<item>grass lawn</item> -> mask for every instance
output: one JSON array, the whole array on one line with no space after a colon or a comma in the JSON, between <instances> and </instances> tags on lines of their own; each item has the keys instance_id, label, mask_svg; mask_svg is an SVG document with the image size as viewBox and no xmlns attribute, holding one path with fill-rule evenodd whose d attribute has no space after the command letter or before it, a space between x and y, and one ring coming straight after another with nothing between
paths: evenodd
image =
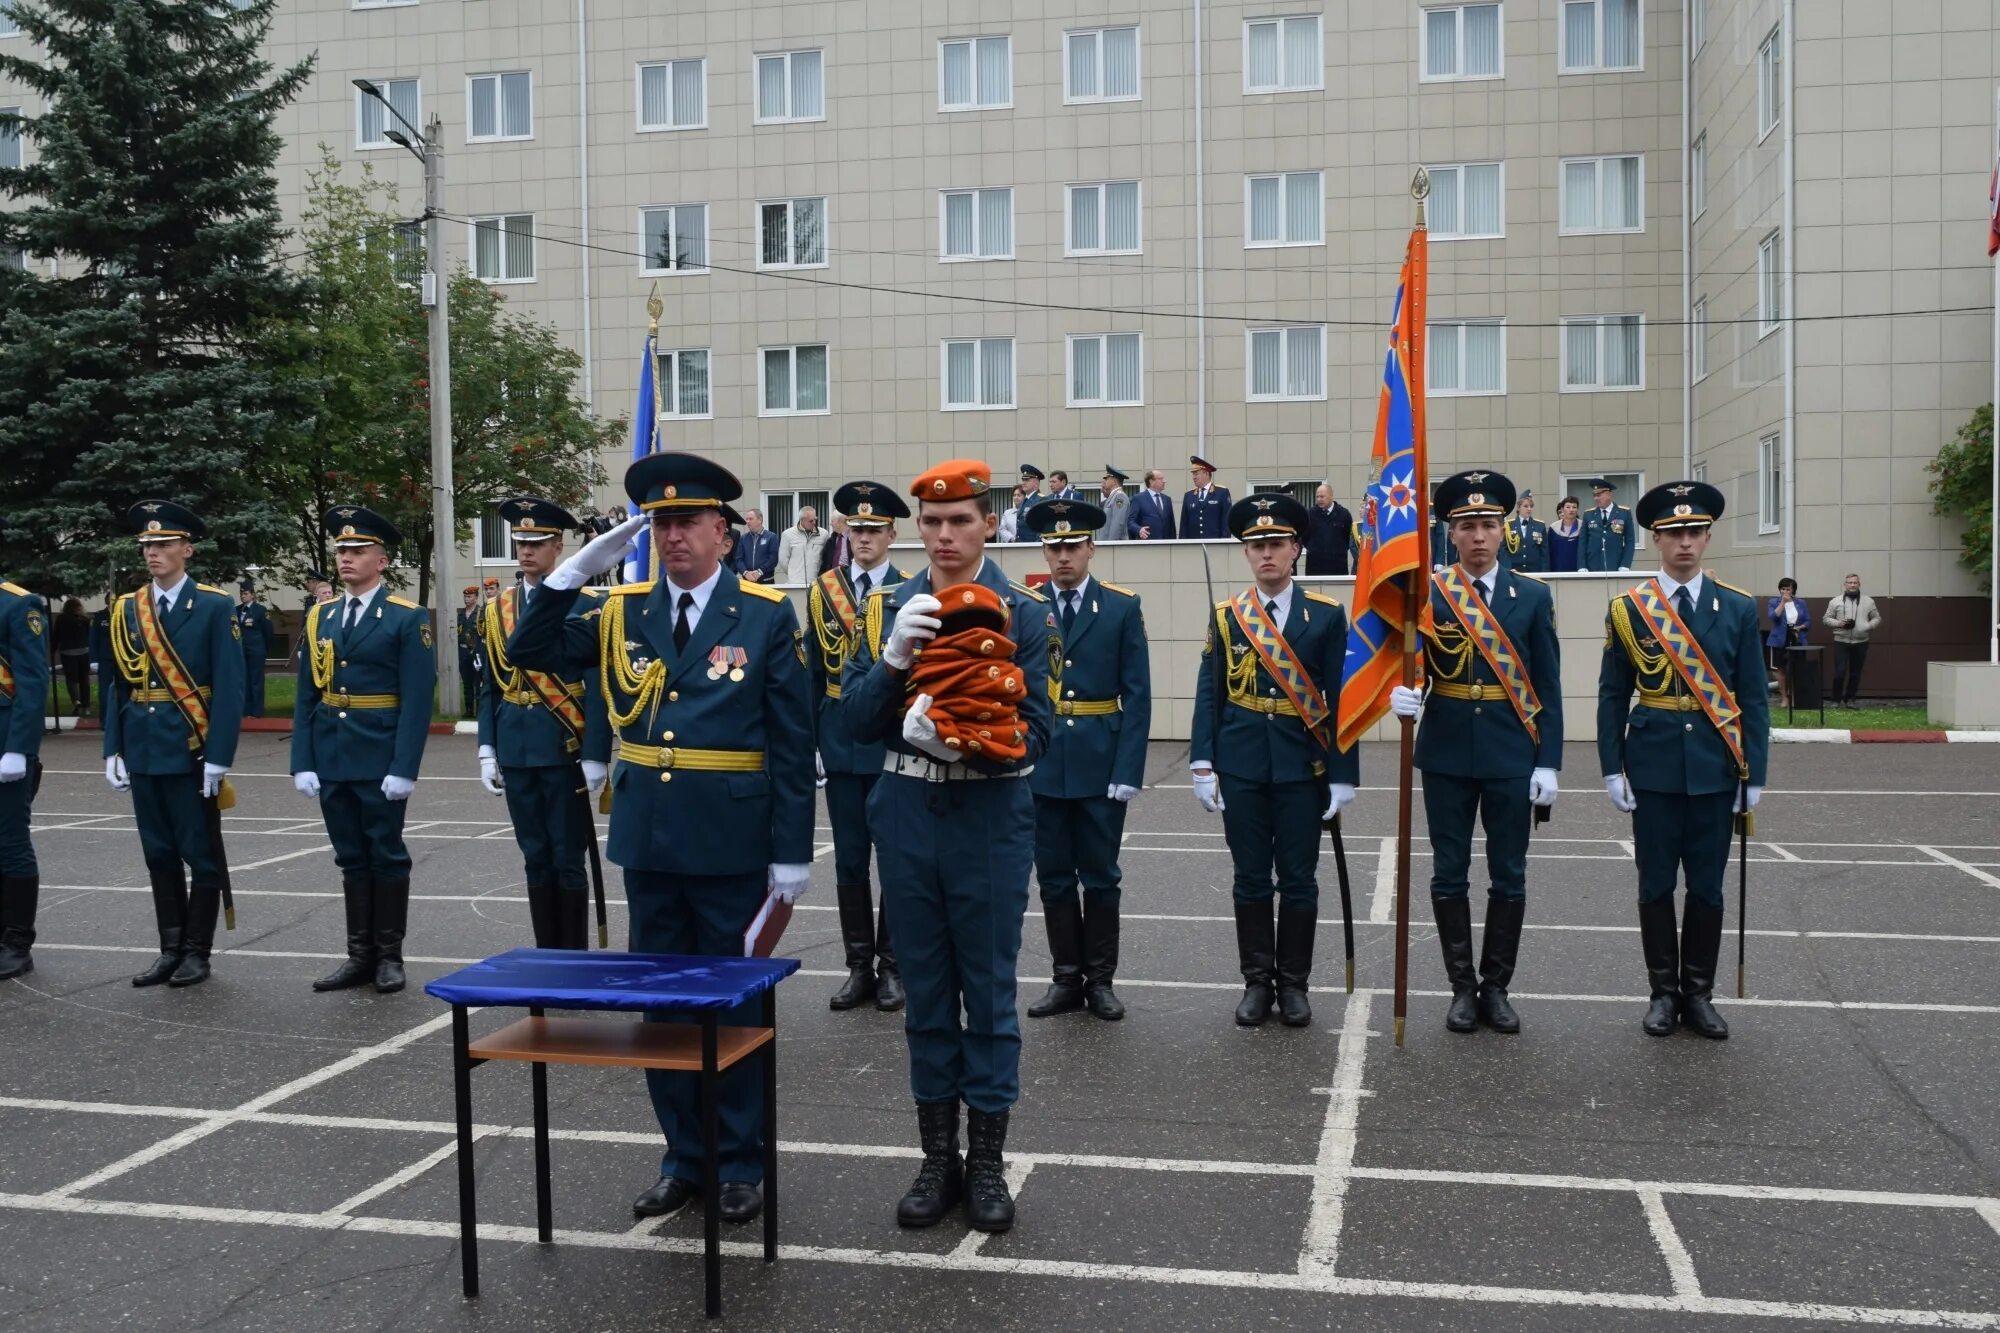
<instances>
[{"instance_id":1,"label":"grass lawn","mask_svg":"<svg viewBox=\"0 0 2000 1333\"><path fill-rule=\"evenodd\" d=\"M1835 729L1881 731L1887 730L1908 731L1938 730L1937 725L1929 721L1926 707L1921 705L1864 707L1853 709L1828 707L1823 725L1818 710L1801 709L1788 715L1773 696L1772 704L1772 726L1805 729Z\"/></svg>"}]
</instances>

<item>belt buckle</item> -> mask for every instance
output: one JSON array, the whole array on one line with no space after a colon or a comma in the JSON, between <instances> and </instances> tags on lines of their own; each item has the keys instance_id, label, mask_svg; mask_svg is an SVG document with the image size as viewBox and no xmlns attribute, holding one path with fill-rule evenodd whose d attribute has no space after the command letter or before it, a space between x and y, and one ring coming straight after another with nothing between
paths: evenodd
<instances>
[{"instance_id":1,"label":"belt buckle","mask_svg":"<svg viewBox=\"0 0 2000 1333\"><path fill-rule=\"evenodd\" d=\"M658 767L664 770L673 768L675 753L673 748L662 746L659 752Z\"/></svg>"},{"instance_id":2,"label":"belt buckle","mask_svg":"<svg viewBox=\"0 0 2000 1333\"><path fill-rule=\"evenodd\" d=\"M1275 715L1277 709L1275 700L1267 696L1259 700L1260 711L1268 715Z\"/></svg>"},{"instance_id":3,"label":"belt buckle","mask_svg":"<svg viewBox=\"0 0 2000 1333\"><path fill-rule=\"evenodd\" d=\"M1468 686L1470 700L1476 702L1481 701L1485 696L1485 686L1483 682L1475 682Z\"/></svg>"},{"instance_id":4,"label":"belt buckle","mask_svg":"<svg viewBox=\"0 0 2000 1333\"><path fill-rule=\"evenodd\" d=\"M1698 702L1691 696L1683 694L1678 696L1678 710L1682 712L1691 712L1697 710Z\"/></svg>"},{"instance_id":5,"label":"belt buckle","mask_svg":"<svg viewBox=\"0 0 2000 1333\"><path fill-rule=\"evenodd\" d=\"M937 760L926 757L922 757L921 761L925 763L924 779L927 783L941 785L947 781L948 767Z\"/></svg>"}]
</instances>

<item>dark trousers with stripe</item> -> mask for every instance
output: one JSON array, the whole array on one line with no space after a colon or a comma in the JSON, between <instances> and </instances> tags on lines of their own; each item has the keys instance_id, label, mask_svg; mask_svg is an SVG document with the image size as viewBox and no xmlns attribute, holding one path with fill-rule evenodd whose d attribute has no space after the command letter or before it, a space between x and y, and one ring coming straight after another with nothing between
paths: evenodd
<instances>
[{"instance_id":1,"label":"dark trousers with stripe","mask_svg":"<svg viewBox=\"0 0 2000 1333\"><path fill-rule=\"evenodd\" d=\"M1671 899L1683 873L1689 897L1718 910L1724 907L1724 886L1734 828L1733 811L1737 794L1730 792L1691 795L1635 789L1637 807L1632 816L1640 903Z\"/></svg>"}]
</instances>

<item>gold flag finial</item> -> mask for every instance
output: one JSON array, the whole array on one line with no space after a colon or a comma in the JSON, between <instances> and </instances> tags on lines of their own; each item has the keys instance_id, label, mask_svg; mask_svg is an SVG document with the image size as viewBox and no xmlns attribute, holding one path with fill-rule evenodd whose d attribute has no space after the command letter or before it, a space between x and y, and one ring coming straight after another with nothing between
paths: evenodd
<instances>
[{"instance_id":1,"label":"gold flag finial","mask_svg":"<svg viewBox=\"0 0 2000 1333\"><path fill-rule=\"evenodd\" d=\"M657 336L661 317L663 312L663 303L659 295L659 287L656 280L647 299L646 306L649 319L649 335Z\"/></svg>"},{"instance_id":2,"label":"gold flag finial","mask_svg":"<svg viewBox=\"0 0 2000 1333\"><path fill-rule=\"evenodd\" d=\"M1431 180L1426 168L1419 165L1411 182L1411 195L1417 203L1417 217L1416 226L1420 229L1427 229L1426 210L1426 202L1431 192Z\"/></svg>"}]
</instances>

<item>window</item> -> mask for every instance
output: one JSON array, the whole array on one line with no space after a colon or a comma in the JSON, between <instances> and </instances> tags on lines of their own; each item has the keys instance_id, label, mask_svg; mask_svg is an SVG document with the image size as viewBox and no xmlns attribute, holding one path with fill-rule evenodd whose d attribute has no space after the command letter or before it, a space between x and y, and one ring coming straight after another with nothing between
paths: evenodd
<instances>
[{"instance_id":1,"label":"window","mask_svg":"<svg viewBox=\"0 0 2000 1333\"><path fill-rule=\"evenodd\" d=\"M471 219L472 243L475 277L490 283L533 282L535 275L533 229L533 214L516 214Z\"/></svg>"},{"instance_id":2,"label":"window","mask_svg":"<svg viewBox=\"0 0 2000 1333\"><path fill-rule=\"evenodd\" d=\"M1562 391L1634 390L1643 388L1643 318L1638 315L1563 318L1562 323Z\"/></svg>"},{"instance_id":3,"label":"window","mask_svg":"<svg viewBox=\"0 0 2000 1333\"><path fill-rule=\"evenodd\" d=\"M1690 196L1690 211L1693 218L1698 219L1706 211L1706 177L1707 151L1706 136L1705 132L1695 139L1691 149Z\"/></svg>"},{"instance_id":4,"label":"window","mask_svg":"<svg viewBox=\"0 0 2000 1333\"><path fill-rule=\"evenodd\" d=\"M425 268L425 232L422 224L417 222L398 222L391 236L393 270L396 281L401 285L414 288L420 286Z\"/></svg>"},{"instance_id":5,"label":"window","mask_svg":"<svg viewBox=\"0 0 2000 1333\"><path fill-rule=\"evenodd\" d=\"M1633 232L1643 230L1642 158L1636 154L1611 157L1568 159L1562 163L1559 233L1582 234L1601 232Z\"/></svg>"},{"instance_id":6,"label":"window","mask_svg":"<svg viewBox=\"0 0 2000 1333\"><path fill-rule=\"evenodd\" d=\"M1003 108L1011 106L1011 38L1004 36L944 41L940 43L940 108L945 111Z\"/></svg>"},{"instance_id":7,"label":"window","mask_svg":"<svg viewBox=\"0 0 2000 1333\"><path fill-rule=\"evenodd\" d=\"M1758 311L1760 339L1776 331L1784 317L1783 235L1781 231L1772 231L1760 244L1758 262Z\"/></svg>"},{"instance_id":8,"label":"window","mask_svg":"<svg viewBox=\"0 0 2000 1333\"><path fill-rule=\"evenodd\" d=\"M23 164L23 142L19 122L0 125L0 168L20 168ZM21 108L16 106L0 107L0 116L20 116Z\"/></svg>"},{"instance_id":9,"label":"window","mask_svg":"<svg viewBox=\"0 0 2000 1333\"><path fill-rule=\"evenodd\" d=\"M828 523L830 493L825 490L802 490L796 491L762 492L762 502L767 530L780 533L793 526L799 513L804 508L812 506L820 517L823 529Z\"/></svg>"},{"instance_id":10,"label":"window","mask_svg":"<svg viewBox=\"0 0 2000 1333\"><path fill-rule=\"evenodd\" d=\"M707 271L707 210L704 204L682 204L641 210L640 216L646 248L641 270L643 275Z\"/></svg>"},{"instance_id":11,"label":"window","mask_svg":"<svg viewBox=\"0 0 2000 1333\"><path fill-rule=\"evenodd\" d=\"M1431 185L1429 216L1430 238L1434 240L1485 238L1497 238L1504 234L1502 165L1497 163L1434 166L1428 169Z\"/></svg>"},{"instance_id":12,"label":"window","mask_svg":"<svg viewBox=\"0 0 2000 1333\"><path fill-rule=\"evenodd\" d=\"M1140 95L1138 28L1118 27L1067 33L1065 39L1065 103L1081 103L1138 99Z\"/></svg>"},{"instance_id":13,"label":"window","mask_svg":"<svg viewBox=\"0 0 2000 1333\"><path fill-rule=\"evenodd\" d=\"M1266 176L1251 176L1246 179L1247 247L1323 244L1322 215L1322 174L1315 171Z\"/></svg>"},{"instance_id":14,"label":"window","mask_svg":"<svg viewBox=\"0 0 2000 1333\"><path fill-rule=\"evenodd\" d=\"M706 349L680 349L657 354L657 409L660 419L698 419L712 417L710 390L710 351Z\"/></svg>"},{"instance_id":15,"label":"window","mask_svg":"<svg viewBox=\"0 0 2000 1333\"><path fill-rule=\"evenodd\" d=\"M827 346L821 344L763 348L760 357L760 416L823 414L829 411Z\"/></svg>"},{"instance_id":16,"label":"window","mask_svg":"<svg viewBox=\"0 0 2000 1333\"><path fill-rule=\"evenodd\" d=\"M1428 324L1427 360L1428 390L1435 396L1501 395L1505 393L1505 327L1499 319Z\"/></svg>"},{"instance_id":17,"label":"window","mask_svg":"<svg viewBox=\"0 0 2000 1333\"><path fill-rule=\"evenodd\" d=\"M758 56L756 60L757 97L755 123L771 123L825 120L823 53L817 49Z\"/></svg>"},{"instance_id":18,"label":"window","mask_svg":"<svg viewBox=\"0 0 2000 1333\"><path fill-rule=\"evenodd\" d=\"M1325 362L1323 325L1248 330L1247 398L1251 401L1319 400L1325 398Z\"/></svg>"},{"instance_id":19,"label":"window","mask_svg":"<svg viewBox=\"0 0 2000 1333\"><path fill-rule=\"evenodd\" d=\"M1641 69L1643 48L1640 0L1563 0L1560 30L1560 73L1584 73Z\"/></svg>"},{"instance_id":20,"label":"window","mask_svg":"<svg viewBox=\"0 0 2000 1333\"><path fill-rule=\"evenodd\" d=\"M17 20L8 15L0 14L0 38L14 37L20 35L20 29Z\"/></svg>"},{"instance_id":21,"label":"window","mask_svg":"<svg viewBox=\"0 0 2000 1333\"><path fill-rule=\"evenodd\" d=\"M1760 139L1770 133L1781 121L1783 109L1783 54L1780 28L1773 28L1759 47L1757 65L1758 119Z\"/></svg>"},{"instance_id":22,"label":"window","mask_svg":"<svg viewBox=\"0 0 2000 1333\"><path fill-rule=\"evenodd\" d=\"M1068 403L1073 407L1136 405L1142 403L1142 339L1139 333L1072 335L1069 339Z\"/></svg>"},{"instance_id":23,"label":"window","mask_svg":"<svg viewBox=\"0 0 2000 1333\"><path fill-rule=\"evenodd\" d=\"M19 247L0 248L0 267L6 268L18 271L25 271L27 267L27 255L25 250Z\"/></svg>"},{"instance_id":24,"label":"window","mask_svg":"<svg viewBox=\"0 0 2000 1333\"><path fill-rule=\"evenodd\" d=\"M1770 534L1781 531L1783 510L1784 462L1781 437L1776 434L1760 438L1758 446L1758 529L1760 534Z\"/></svg>"},{"instance_id":25,"label":"window","mask_svg":"<svg viewBox=\"0 0 2000 1333\"><path fill-rule=\"evenodd\" d=\"M1320 89L1323 85L1323 52L1318 15L1249 21L1245 23L1244 92L1249 93L1272 93Z\"/></svg>"},{"instance_id":26,"label":"window","mask_svg":"<svg viewBox=\"0 0 2000 1333\"><path fill-rule=\"evenodd\" d=\"M823 196L782 201L762 202L758 205L760 242L758 267L763 268L823 267L827 264L825 225L826 202Z\"/></svg>"},{"instance_id":27,"label":"window","mask_svg":"<svg viewBox=\"0 0 2000 1333\"><path fill-rule=\"evenodd\" d=\"M1707 299L1703 297L1694 302L1691 308L1691 322L1690 377L1692 382L1699 382L1707 377L1708 371L1708 310Z\"/></svg>"},{"instance_id":28,"label":"window","mask_svg":"<svg viewBox=\"0 0 2000 1333\"><path fill-rule=\"evenodd\" d=\"M511 563L516 558L512 547L511 524L503 517L499 505L488 507L481 517L479 540L479 562L484 563Z\"/></svg>"},{"instance_id":29,"label":"window","mask_svg":"<svg viewBox=\"0 0 2000 1333\"><path fill-rule=\"evenodd\" d=\"M1707 38L1707 0L1689 0L1690 24L1691 31L1690 50L1697 54L1704 48Z\"/></svg>"},{"instance_id":30,"label":"window","mask_svg":"<svg viewBox=\"0 0 2000 1333\"><path fill-rule=\"evenodd\" d=\"M1066 254L1077 255L1116 253L1137 253L1141 251L1140 188L1138 181L1069 185Z\"/></svg>"},{"instance_id":31,"label":"window","mask_svg":"<svg viewBox=\"0 0 2000 1333\"><path fill-rule=\"evenodd\" d=\"M415 79L384 79L371 81L394 110L395 116L375 97L356 89L358 117L357 148L368 149L392 146L386 136L391 129L407 137L420 138L421 118L419 81ZM412 135L412 127L417 127L420 133Z\"/></svg>"},{"instance_id":32,"label":"window","mask_svg":"<svg viewBox=\"0 0 2000 1333\"><path fill-rule=\"evenodd\" d=\"M638 65L638 129L644 131L697 129L706 127L705 60L698 58Z\"/></svg>"},{"instance_id":33,"label":"window","mask_svg":"<svg viewBox=\"0 0 2000 1333\"><path fill-rule=\"evenodd\" d=\"M943 411L1011 409L1015 407L1014 341L1010 336L972 340L945 341L942 347Z\"/></svg>"},{"instance_id":34,"label":"window","mask_svg":"<svg viewBox=\"0 0 2000 1333\"><path fill-rule=\"evenodd\" d=\"M1497 78L1502 75L1501 5L1496 3L1431 8L1420 11L1421 81L1441 81Z\"/></svg>"},{"instance_id":35,"label":"window","mask_svg":"<svg viewBox=\"0 0 2000 1333\"><path fill-rule=\"evenodd\" d=\"M1013 258L1013 192L1009 187L978 190L950 191L942 193L940 255L944 261L1007 259Z\"/></svg>"},{"instance_id":36,"label":"window","mask_svg":"<svg viewBox=\"0 0 2000 1333\"><path fill-rule=\"evenodd\" d=\"M394 7L409 4L414 4L417 0L352 0L352 9L364 9Z\"/></svg>"},{"instance_id":37,"label":"window","mask_svg":"<svg viewBox=\"0 0 2000 1333\"><path fill-rule=\"evenodd\" d=\"M468 96L469 109L468 142L527 139L532 137L531 96L531 79L528 71L473 76L469 79Z\"/></svg>"}]
</instances>

